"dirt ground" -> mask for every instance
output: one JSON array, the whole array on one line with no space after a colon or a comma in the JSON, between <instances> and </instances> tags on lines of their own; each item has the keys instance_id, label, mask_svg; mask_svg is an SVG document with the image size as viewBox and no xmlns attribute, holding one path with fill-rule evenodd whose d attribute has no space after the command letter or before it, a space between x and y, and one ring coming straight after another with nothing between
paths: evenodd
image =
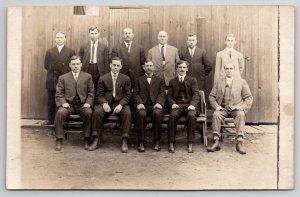
<instances>
[{"instance_id":1,"label":"dirt ground","mask_svg":"<svg viewBox=\"0 0 300 197\"><path fill-rule=\"evenodd\" d=\"M162 150L156 153L153 149L153 144L150 131L147 132L146 142L146 152L140 154L136 149L136 134L132 133L129 146L129 151L126 155L120 151L121 140L119 131L115 129L107 129L104 133L104 138L99 149L92 152L83 149L83 136L79 134L69 134L68 140L64 142L63 150L59 153L53 149L55 140L52 129L38 128L22 128L22 183L24 189L140 189L144 190L153 189L157 190L174 189L184 190L219 189L276 189L277 185L277 133L276 126L266 126L255 128L247 126L247 131L258 129L262 131L247 134L245 142L247 154L243 155L236 153L234 139L228 138L222 142L221 151L213 153L208 153L202 143L200 134L196 132L196 140L194 144L194 154L187 153L186 140L186 134L185 130L179 130L177 135L174 154L169 153L167 147L167 133L163 132Z\"/></svg>"}]
</instances>

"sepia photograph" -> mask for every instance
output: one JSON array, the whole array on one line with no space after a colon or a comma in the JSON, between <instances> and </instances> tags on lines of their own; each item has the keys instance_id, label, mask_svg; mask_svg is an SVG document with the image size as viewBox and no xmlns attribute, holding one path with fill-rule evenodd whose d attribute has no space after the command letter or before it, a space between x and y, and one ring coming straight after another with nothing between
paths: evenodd
<instances>
[{"instance_id":1,"label":"sepia photograph","mask_svg":"<svg viewBox=\"0 0 300 197\"><path fill-rule=\"evenodd\" d=\"M7 46L7 106L14 105L14 109L7 109L6 189L67 189L100 190L289 190L294 188L294 68L295 8L291 6L272 5L260 6L233 5L157 6L27 6L7 8L7 39L11 44Z\"/></svg>"}]
</instances>

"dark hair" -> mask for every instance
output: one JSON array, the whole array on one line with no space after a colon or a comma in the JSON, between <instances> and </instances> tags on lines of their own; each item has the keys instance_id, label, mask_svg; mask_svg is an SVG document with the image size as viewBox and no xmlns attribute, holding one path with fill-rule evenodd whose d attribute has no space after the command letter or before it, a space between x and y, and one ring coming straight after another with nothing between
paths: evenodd
<instances>
[{"instance_id":1,"label":"dark hair","mask_svg":"<svg viewBox=\"0 0 300 197\"><path fill-rule=\"evenodd\" d=\"M187 37L191 37L195 36L197 40L197 35L192 33L191 33L187 35L189 36Z\"/></svg>"},{"instance_id":2,"label":"dark hair","mask_svg":"<svg viewBox=\"0 0 300 197\"><path fill-rule=\"evenodd\" d=\"M146 63L152 62L153 64L152 60L148 59L144 62L144 66Z\"/></svg>"},{"instance_id":3,"label":"dark hair","mask_svg":"<svg viewBox=\"0 0 300 197\"><path fill-rule=\"evenodd\" d=\"M96 29L99 33L100 32L98 28L96 27L98 26L91 26L93 27L89 27L89 32L90 32Z\"/></svg>"},{"instance_id":4,"label":"dark hair","mask_svg":"<svg viewBox=\"0 0 300 197\"><path fill-rule=\"evenodd\" d=\"M229 37L234 37L236 39L234 35L235 34L229 33L225 36L225 42L228 36Z\"/></svg>"},{"instance_id":5,"label":"dark hair","mask_svg":"<svg viewBox=\"0 0 300 197\"><path fill-rule=\"evenodd\" d=\"M224 70L227 65L232 65L235 70L235 65L231 63L226 63L224 66Z\"/></svg>"},{"instance_id":6,"label":"dark hair","mask_svg":"<svg viewBox=\"0 0 300 197\"><path fill-rule=\"evenodd\" d=\"M176 68L178 68L178 66L184 63L186 64L189 69L190 64L186 61L182 60L179 60L176 65Z\"/></svg>"},{"instance_id":7,"label":"dark hair","mask_svg":"<svg viewBox=\"0 0 300 197\"><path fill-rule=\"evenodd\" d=\"M77 56L75 55L70 58L70 62L73 60L79 59L81 62L81 60L80 56Z\"/></svg>"},{"instance_id":8,"label":"dark hair","mask_svg":"<svg viewBox=\"0 0 300 197\"><path fill-rule=\"evenodd\" d=\"M113 57L111 60L111 64L113 60L119 61L122 62L122 59L119 57Z\"/></svg>"}]
</instances>

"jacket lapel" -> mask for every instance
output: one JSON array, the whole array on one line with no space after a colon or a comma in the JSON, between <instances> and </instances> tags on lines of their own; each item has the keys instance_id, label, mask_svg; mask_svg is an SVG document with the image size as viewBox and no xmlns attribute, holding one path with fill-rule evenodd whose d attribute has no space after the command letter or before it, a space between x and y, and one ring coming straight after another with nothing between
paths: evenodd
<instances>
[{"instance_id":1,"label":"jacket lapel","mask_svg":"<svg viewBox=\"0 0 300 197\"><path fill-rule=\"evenodd\" d=\"M225 83L226 79L225 76L221 81L221 87L222 97L224 95L226 82Z\"/></svg>"}]
</instances>

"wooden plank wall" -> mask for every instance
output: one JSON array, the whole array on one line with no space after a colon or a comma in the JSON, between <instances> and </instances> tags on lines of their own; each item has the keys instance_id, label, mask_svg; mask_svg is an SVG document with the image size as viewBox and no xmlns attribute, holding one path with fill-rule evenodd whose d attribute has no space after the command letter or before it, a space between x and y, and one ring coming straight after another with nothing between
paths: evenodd
<instances>
[{"instance_id":1,"label":"wooden plank wall","mask_svg":"<svg viewBox=\"0 0 300 197\"><path fill-rule=\"evenodd\" d=\"M45 83L46 73L43 67L44 56L47 49L54 46L54 33L60 30L67 32L67 44L78 53L80 45L88 42L88 27L94 25L101 27L101 38L110 48L122 40L122 29L128 26L133 28L135 35L135 39L143 45L146 51L157 43L157 33L161 30L167 31L169 35L169 44L180 48L184 47L187 33L196 33L198 37L198 46L205 48L213 65L215 61L216 53L224 48L224 38L227 33L232 33L236 35L237 43L236 48L250 59L246 62L246 68L243 76L249 83L254 99L252 110L248 114L247 121L255 123L261 122L272 123L277 122L278 100L278 94L277 81L278 77L277 58L278 6L194 6L180 7L176 6L166 7L152 7L127 8L123 7L99 7L99 16L93 16L73 15L73 7L24 7L23 12L23 48L22 55L23 59L22 82L22 118L47 118L47 93L45 89ZM207 87L206 94L212 89L212 73L206 80Z\"/></svg>"}]
</instances>

